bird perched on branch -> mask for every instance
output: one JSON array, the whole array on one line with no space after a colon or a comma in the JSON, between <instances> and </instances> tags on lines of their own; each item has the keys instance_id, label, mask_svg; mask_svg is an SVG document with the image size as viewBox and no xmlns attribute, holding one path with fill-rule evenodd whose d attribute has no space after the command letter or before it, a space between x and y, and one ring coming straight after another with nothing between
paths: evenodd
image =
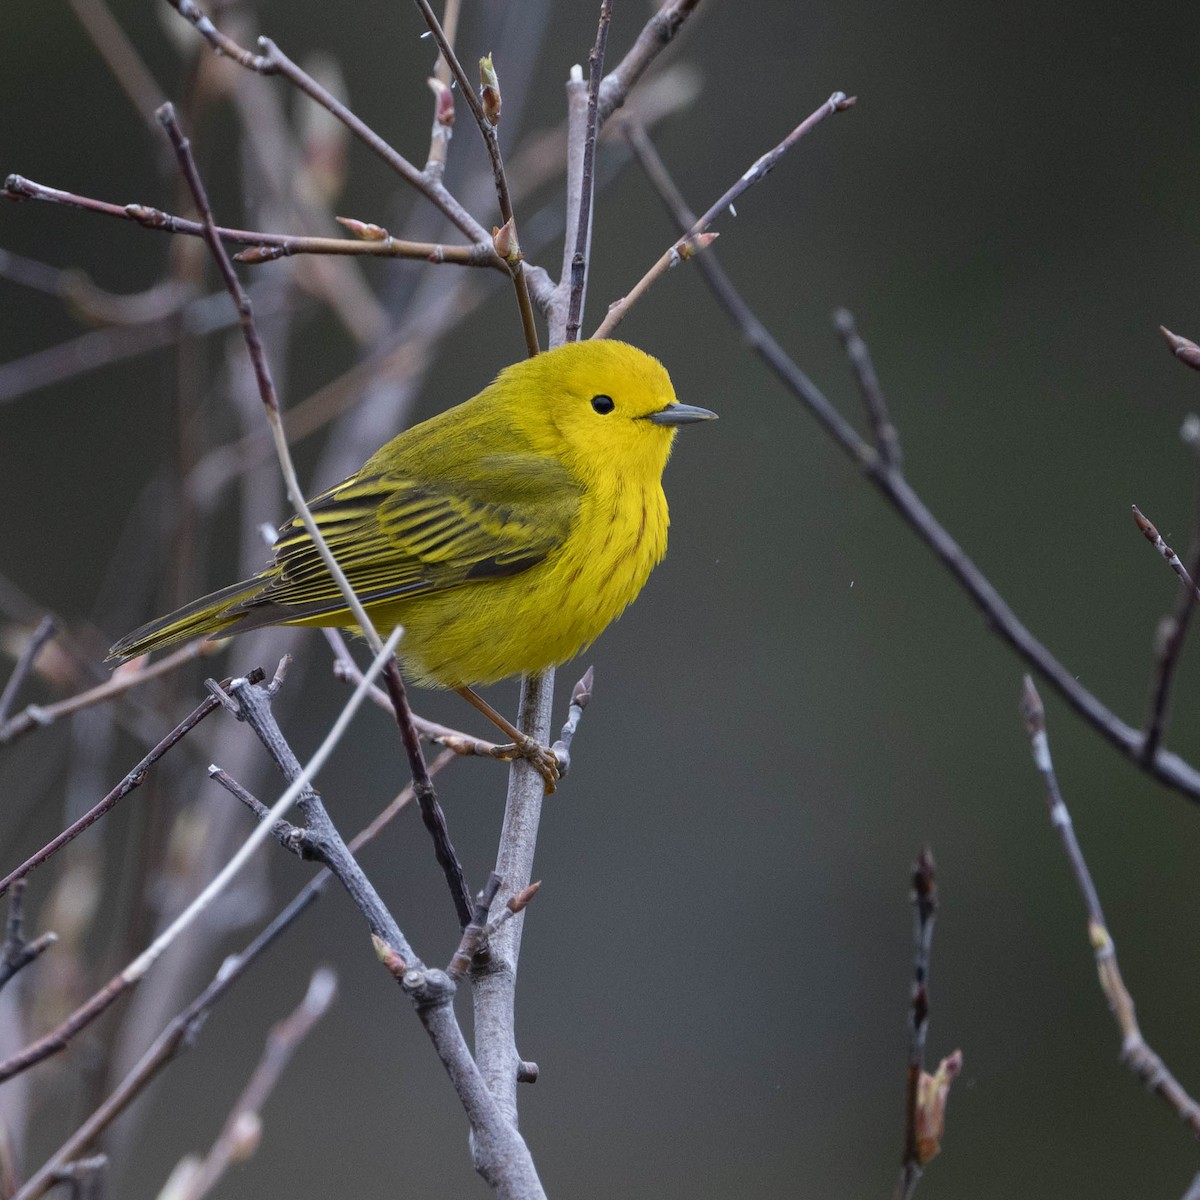
<instances>
[{"instance_id":1,"label":"bird perched on branch","mask_svg":"<svg viewBox=\"0 0 1200 1200\"><path fill-rule=\"evenodd\" d=\"M587 646L636 597L667 547L668 509L660 480L679 426L714 418L713 412L677 402L668 374L657 360L628 344L602 340L567 344L508 367L480 394L392 438L357 473L310 501L311 513L321 534L377 628L405 627L398 654L410 678L421 684L460 690L560 664ZM270 564L258 574L191 603L132 632L113 646L108 659L120 661L203 634L224 636L273 624L355 627L354 619L299 516L281 528Z\"/></svg>"}]
</instances>

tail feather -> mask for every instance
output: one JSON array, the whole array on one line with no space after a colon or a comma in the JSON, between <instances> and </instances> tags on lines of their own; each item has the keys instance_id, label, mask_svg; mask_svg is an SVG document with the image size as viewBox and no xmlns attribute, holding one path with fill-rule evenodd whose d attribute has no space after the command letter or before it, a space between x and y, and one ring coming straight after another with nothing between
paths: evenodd
<instances>
[{"instance_id":1,"label":"tail feather","mask_svg":"<svg viewBox=\"0 0 1200 1200\"><path fill-rule=\"evenodd\" d=\"M270 580L256 578L234 584L192 602L175 611L149 622L119 640L108 653L106 661L119 662L205 634L219 634L227 630L231 632L269 621L246 620L249 614L243 606L262 593Z\"/></svg>"}]
</instances>

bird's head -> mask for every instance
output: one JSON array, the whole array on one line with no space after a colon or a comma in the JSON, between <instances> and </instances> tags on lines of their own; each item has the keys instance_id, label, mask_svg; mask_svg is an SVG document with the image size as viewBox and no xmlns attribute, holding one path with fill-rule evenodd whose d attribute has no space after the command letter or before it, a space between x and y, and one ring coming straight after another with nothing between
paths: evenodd
<instances>
[{"instance_id":1,"label":"bird's head","mask_svg":"<svg viewBox=\"0 0 1200 1200\"><path fill-rule=\"evenodd\" d=\"M608 339L565 344L508 368L497 382L505 388L523 432L545 452L558 454L580 478L589 479L617 467L622 477L660 477L667 461L678 425L715 418L712 411L678 403L667 371L657 359L628 344Z\"/></svg>"}]
</instances>

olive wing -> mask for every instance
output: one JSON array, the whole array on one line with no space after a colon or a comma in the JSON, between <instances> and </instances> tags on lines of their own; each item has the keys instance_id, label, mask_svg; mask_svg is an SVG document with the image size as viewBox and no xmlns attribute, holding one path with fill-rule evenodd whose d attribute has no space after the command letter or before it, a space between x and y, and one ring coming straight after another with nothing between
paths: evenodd
<instances>
[{"instance_id":1,"label":"olive wing","mask_svg":"<svg viewBox=\"0 0 1200 1200\"><path fill-rule=\"evenodd\" d=\"M316 524L360 599L367 604L430 593L525 571L545 559L568 538L579 507L580 489L573 476L553 459L523 454L495 455L474 462L470 481L411 479L386 474L352 478L319 496L310 506ZM299 518L292 518L275 541L275 577L256 602L287 606L298 618L343 610L346 605Z\"/></svg>"}]
</instances>

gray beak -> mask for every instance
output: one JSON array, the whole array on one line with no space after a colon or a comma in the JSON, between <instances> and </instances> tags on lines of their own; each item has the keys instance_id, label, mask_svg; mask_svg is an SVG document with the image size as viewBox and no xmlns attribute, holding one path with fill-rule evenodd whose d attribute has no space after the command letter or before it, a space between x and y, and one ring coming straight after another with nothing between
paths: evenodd
<instances>
[{"instance_id":1,"label":"gray beak","mask_svg":"<svg viewBox=\"0 0 1200 1200\"><path fill-rule=\"evenodd\" d=\"M717 414L709 410L694 406L672 402L662 409L649 414L644 418L655 424L665 426L674 426L709 420L717 419Z\"/></svg>"}]
</instances>

